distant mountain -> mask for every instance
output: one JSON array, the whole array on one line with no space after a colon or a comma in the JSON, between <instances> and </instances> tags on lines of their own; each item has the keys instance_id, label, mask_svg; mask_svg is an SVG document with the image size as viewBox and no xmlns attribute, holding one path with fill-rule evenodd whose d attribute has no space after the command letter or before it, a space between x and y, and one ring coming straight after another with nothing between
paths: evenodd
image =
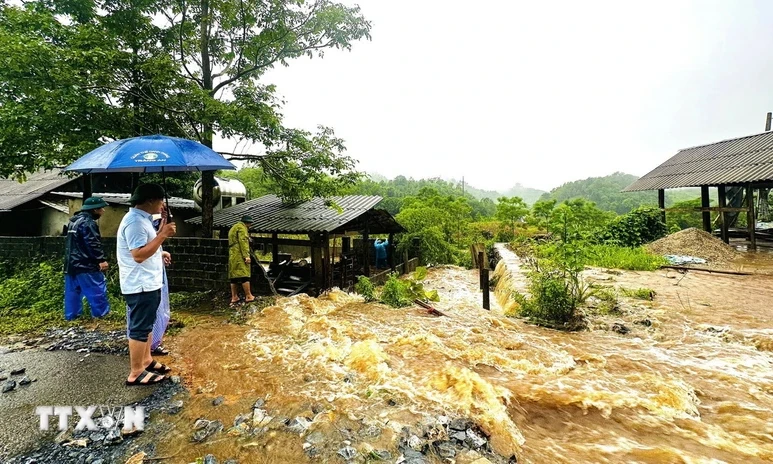
<instances>
[{"instance_id":1,"label":"distant mountain","mask_svg":"<svg viewBox=\"0 0 773 464\"><path fill-rule=\"evenodd\" d=\"M639 177L619 172L603 177L591 177L586 179L569 182L558 187L543 195L542 199L556 199L559 203L566 200L581 198L594 202L600 209L623 214L639 206L646 204L657 204L657 192L638 192L624 193L620 191L635 181Z\"/></svg>"},{"instance_id":2,"label":"distant mountain","mask_svg":"<svg viewBox=\"0 0 773 464\"><path fill-rule=\"evenodd\" d=\"M542 197L546 192L542 190L526 187L518 183L501 196L512 197L516 196L521 198L529 205L531 205Z\"/></svg>"},{"instance_id":3,"label":"distant mountain","mask_svg":"<svg viewBox=\"0 0 773 464\"><path fill-rule=\"evenodd\" d=\"M389 180L386 176L376 173L375 173L370 172L366 173L367 178L375 182L381 182Z\"/></svg>"},{"instance_id":4,"label":"distant mountain","mask_svg":"<svg viewBox=\"0 0 773 464\"><path fill-rule=\"evenodd\" d=\"M616 172L610 175L601 177L593 177L566 183L543 195L542 199L554 199L560 202L576 198L582 198L594 202L600 209L623 214L643 205L657 205L657 191L631 192L622 192L620 191L638 179L637 176L620 172ZM693 199L700 196L700 189L675 189L666 191L666 207L670 206L675 202Z\"/></svg>"}]
</instances>

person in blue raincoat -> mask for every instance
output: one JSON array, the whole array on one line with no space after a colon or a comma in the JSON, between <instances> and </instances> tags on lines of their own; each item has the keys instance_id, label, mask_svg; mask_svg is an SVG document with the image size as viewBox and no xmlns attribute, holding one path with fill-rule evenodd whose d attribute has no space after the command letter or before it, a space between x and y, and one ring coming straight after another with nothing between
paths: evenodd
<instances>
[{"instance_id":1,"label":"person in blue raincoat","mask_svg":"<svg viewBox=\"0 0 773 464\"><path fill-rule=\"evenodd\" d=\"M379 269L388 268L387 255L387 248L389 244L388 240L377 239L374 245L375 248L376 266Z\"/></svg>"},{"instance_id":2,"label":"person in blue raincoat","mask_svg":"<svg viewBox=\"0 0 773 464\"><path fill-rule=\"evenodd\" d=\"M107 294L106 278L104 274L108 269L108 263L104 253L99 228L96 221L103 215L107 204L101 197L92 197L85 200L80 211L69 220L66 228L64 273L65 279L64 315L66 320L74 320L83 312L83 296L89 302L92 316L98 318L103 317L108 314L110 309Z\"/></svg>"}]
</instances>

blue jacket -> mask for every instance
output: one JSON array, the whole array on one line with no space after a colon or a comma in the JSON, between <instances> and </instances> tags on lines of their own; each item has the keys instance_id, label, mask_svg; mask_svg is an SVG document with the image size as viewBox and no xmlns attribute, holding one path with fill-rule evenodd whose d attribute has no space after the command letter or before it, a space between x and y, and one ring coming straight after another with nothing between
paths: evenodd
<instances>
[{"instance_id":1,"label":"blue jacket","mask_svg":"<svg viewBox=\"0 0 773 464\"><path fill-rule=\"evenodd\" d=\"M98 226L91 213L87 211L81 211L71 218L67 226L67 233L65 245L65 273L72 275L82 273L99 271L99 263L107 261L103 250L101 237Z\"/></svg>"}]
</instances>

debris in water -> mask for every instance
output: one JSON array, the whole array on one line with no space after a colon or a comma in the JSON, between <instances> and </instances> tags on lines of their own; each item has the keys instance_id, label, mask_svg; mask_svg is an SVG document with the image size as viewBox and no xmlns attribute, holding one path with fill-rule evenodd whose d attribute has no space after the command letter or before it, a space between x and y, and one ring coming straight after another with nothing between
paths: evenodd
<instances>
[{"instance_id":1,"label":"debris in water","mask_svg":"<svg viewBox=\"0 0 773 464\"><path fill-rule=\"evenodd\" d=\"M147 456L148 455L144 452L138 452L130 457L125 463L126 464L142 464Z\"/></svg>"},{"instance_id":2,"label":"debris in water","mask_svg":"<svg viewBox=\"0 0 773 464\"><path fill-rule=\"evenodd\" d=\"M354 459L357 455L358 453L356 449L350 446L346 446L346 447L339 449L337 453L338 454L347 461Z\"/></svg>"}]
</instances>

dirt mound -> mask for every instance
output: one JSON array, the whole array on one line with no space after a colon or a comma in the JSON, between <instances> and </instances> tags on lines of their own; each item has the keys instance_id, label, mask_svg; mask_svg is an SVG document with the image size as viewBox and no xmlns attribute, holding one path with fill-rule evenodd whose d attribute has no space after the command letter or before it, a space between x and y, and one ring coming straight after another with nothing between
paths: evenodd
<instances>
[{"instance_id":1,"label":"dirt mound","mask_svg":"<svg viewBox=\"0 0 773 464\"><path fill-rule=\"evenodd\" d=\"M667 236L656 241L646 245L646 248L653 253L661 255L686 255L702 258L713 264L730 262L736 258L737 254L735 249L704 231L694 228L689 228Z\"/></svg>"}]
</instances>

